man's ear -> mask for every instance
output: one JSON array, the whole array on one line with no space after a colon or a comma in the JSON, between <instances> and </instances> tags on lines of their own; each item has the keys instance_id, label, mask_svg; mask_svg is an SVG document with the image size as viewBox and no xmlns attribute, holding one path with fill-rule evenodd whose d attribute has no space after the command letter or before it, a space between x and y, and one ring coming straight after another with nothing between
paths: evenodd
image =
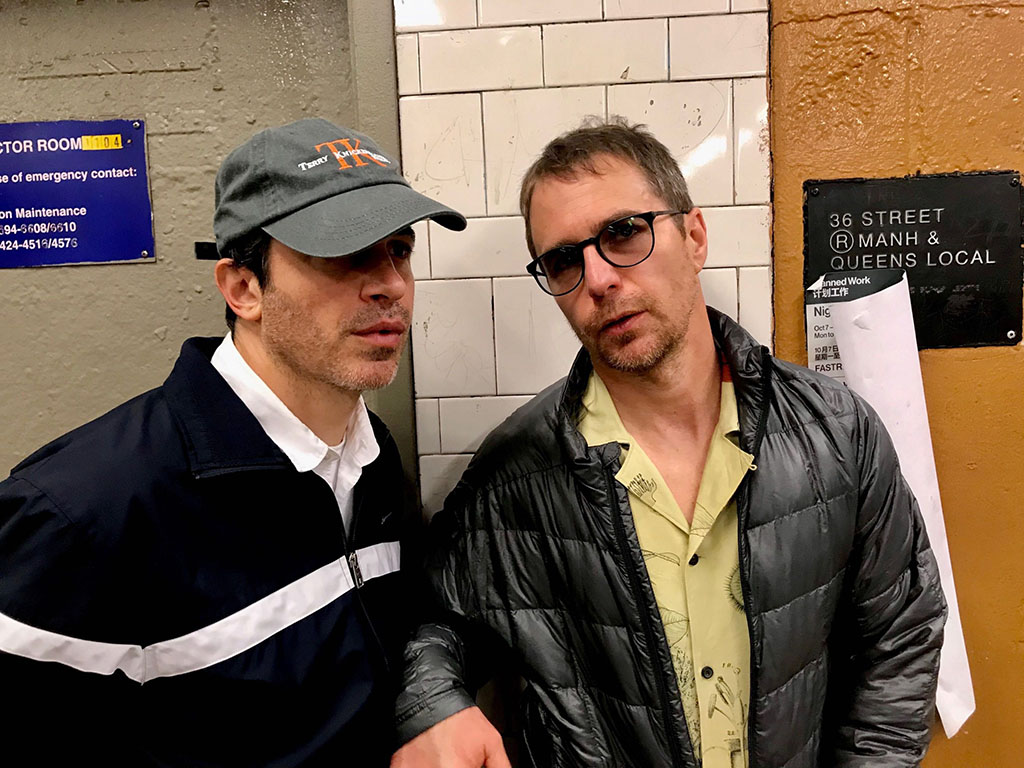
<instances>
[{"instance_id":1,"label":"man's ear","mask_svg":"<svg viewBox=\"0 0 1024 768\"><path fill-rule=\"evenodd\" d=\"M695 207L685 217L685 232L687 240L691 247L691 253L697 273L702 270L706 261L708 244L706 224L701 210Z\"/></svg>"},{"instance_id":2,"label":"man's ear","mask_svg":"<svg viewBox=\"0 0 1024 768\"><path fill-rule=\"evenodd\" d=\"M247 268L238 266L232 259L221 258L215 266L215 282L227 304L237 317L252 322L259 322L262 315L262 299L263 291L254 273Z\"/></svg>"}]
</instances>

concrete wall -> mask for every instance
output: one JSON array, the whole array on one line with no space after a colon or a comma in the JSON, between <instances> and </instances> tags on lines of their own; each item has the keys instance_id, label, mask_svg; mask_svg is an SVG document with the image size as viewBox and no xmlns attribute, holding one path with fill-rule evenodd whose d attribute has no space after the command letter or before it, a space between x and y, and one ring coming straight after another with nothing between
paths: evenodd
<instances>
[{"instance_id":1,"label":"concrete wall","mask_svg":"<svg viewBox=\"0 0 1024 768\"><path fill-rule=\"evenodd\" d=\"M862 177L992 169L1024 169L1024 99L1020 96L1024 75L1024 8L1017 2L964 2L960 0L849 0L840 4L816 0L777 0L772 5L770 74L774 184L775 323L777 352L784 358L804 363L802 284L802 182L809 178ZM1021 765L1019 734L1024 718L1024 597L1024 516L1020 512L1024 475L1018 462L1024 447L1024 347L923 350L921 360L942 500L964 631L977 697L977 711L958 736L948 742L938 729L925 765L929 768L1010 768Z\"/></svg>"},{"instance_id":2,"label":"concrete wall","mask_svg":"<svg viewBox=\"0 0 1024 768\"><path fill-rule=\"evenodd\" d=\"M0 474L42 443L164 380L186 336L224 334L223 302L212 281L212 264L193 259L193 241L212 239L213 179L220 161L229 150L262 127L318 114L377 136L386 149L397 155L398 139L391 9L374 0L278 2L266 0L171 0L126 2L110 0L0 0L0 122L72 119L139 118L146 120L157 263L0 270ZM408 461L413 459L410 375L407 363L396 388L397 397L369 397L399 433Z\"/></svg>"},{"instance_id":3,"label":"concrete wall","mask_svg":"<svg viewBox=\"0 0 1024 768\"><path fill-rule=\"evenodd\" d=\"M403 162L415 187L443 200L471 217L467 232L453 235L431 223L419 233L414 344L416 409L423 501L427 513L437 510L483 437L513 410L566 372L579 345L555 304L524 271L529 258L517 203L521 176L545 143L589 115L618 114L647 125L674 152L709 223L709 259L700 277L707 302L739 320L761 341L771 344L769 201L766 80L767 0L561 0L554 2L491 0L395 0Z\"/></svg>"}]
</instances>

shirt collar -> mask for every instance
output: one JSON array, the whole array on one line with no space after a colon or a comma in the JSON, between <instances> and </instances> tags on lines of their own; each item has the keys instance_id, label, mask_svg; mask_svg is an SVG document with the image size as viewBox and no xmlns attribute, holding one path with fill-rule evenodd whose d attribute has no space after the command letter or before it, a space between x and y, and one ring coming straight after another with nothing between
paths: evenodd
<instances>
[{"instance_id":1,"label":"shirt collar","mask_svg":"<svg viewBox=\"0 0 1024 768\"><path fill-rule=\"evenodd\" d=\"M596 371L592 371L581 401L581 426L586 420L585 429L581 429L590 446L601 445L611 441L617 442L628 447L633 439L623 426L606 386Z\"/></svg>"},{"instance_id":2,"label":"shirt collar","mask_svg":"<svg viewBox=\"0 0 1024 768\"><path fill-rule=\"evenodd\" d=\"M581 400L581 413L588 421L588 446L600 445L612 440L628 446L633 440L622 424L608 390L596 371L591 371L587 385ZM731 371L724 357L720 357L721 384L720 389L720 411L714 433L729 437L738 436L740 431L738 407L733 388Z\"/></svg>"},{"instance_id":3,"label":"shirt collar","mask_svg":"<svg viewBox=\"0 0 1024 768\"><path fill-rule=\"evenodd\" d=\"M342 459L355 467L362 468L373 462L380 455L380 447L375 437L364 400L360 397L349 421L343 443Z\"/></svg>"},{"instance_id":4,"label":"shirt collar","mask_svg":"<svg viewBox=\"0 0 1024 768\"><path fill-rule=\"evenodd\" d=\"M738 436L740 431L738 407L734 391L730 368L723 358L721 368L720 407L719 417L716 431L728 437Z\"/></svg>"},{"instance_id":5,"label":"shirt collar","mask_svg":"<svg viewBox=\"0 0 1024 768\"><path fill-rule=\"evenodd\" d=\"M211 363L257 420L268 436L289 459L298 472L310 471L318 466L332 448L361 468L370 463L379 455L379 448L374 437L364 400L360 397L347 425L345 439L337 446L328 446L294 415L248 364L237 350L229 332L212 356Z\"/></svg>"},{"instance_id":6,"label":"shirt collar","mask_svg":"<svg viewBox=\"0 0 1024 768\"><path fill-rule=\"evenodd\" d=\"M611 441L619 443L626 451L615 478L634 495L686 533L709 529L731 498L748 470L753 467L752 456L741 449L731 437L739 432L738 413L732 382L724 364L720 392L720 412L709 446L695 504L694 525L690 525L670 494L656 494L657 487L664 486L664 481L657 469L640 447L631 446L633 439L623 425L607 388L597 373L593 372L582 400L583 423L579 426L589 446L601 445Z\"/></svg>"}]
</instances>

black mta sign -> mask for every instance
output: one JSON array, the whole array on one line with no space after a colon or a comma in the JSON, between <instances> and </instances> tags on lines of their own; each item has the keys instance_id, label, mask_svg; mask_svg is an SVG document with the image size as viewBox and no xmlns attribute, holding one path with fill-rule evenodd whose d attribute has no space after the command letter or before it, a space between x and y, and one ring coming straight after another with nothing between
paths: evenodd
<instances>
[{"instance_id":1,"label":"black mta sign","mask_svg":"<svg viewBox=\"0 0 1024 768\"><path fill-rule=\"evenodd\" d=\"M804 289L828 272L903 268L907 274L919 348L1013 345L1021 342L1024 277L1021 244L1021 176L1012 170L881 179L839 179L804 182Z\"/></svg>"}]
</instances>

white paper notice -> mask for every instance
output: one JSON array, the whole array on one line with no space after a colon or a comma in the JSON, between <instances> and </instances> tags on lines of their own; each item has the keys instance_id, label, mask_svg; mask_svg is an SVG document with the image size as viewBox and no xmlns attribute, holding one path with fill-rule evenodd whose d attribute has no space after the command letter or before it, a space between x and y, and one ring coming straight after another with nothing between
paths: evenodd
<instances>
[{"instance_id":1,"label":"white paper notice","mask_svg":"<svg viewBox=\"0 0 1024 768\"><path fill-rule=\"evenodd\" d=\"M952 737L975 710L975 700L958 606L937 480L907 279L905 274L900 282L868 296L830 304L832 325L847 385L870 403L878 413L893 440L904 476L918 501L938 566L949 612L941 655L937 701L937 707L947 736Z\"/></svg>"},{"instance_id":2,"label":"white paper notice","mask_svg":"<svg viewBox=\"0 0 1024 768\"><path fill-rule=\"evenodd\" d=\"M805 311L808 366L811 370L828 376L844 383L843 367L831 320L831 302L813 303L809 301L805 303ZM821 279L808 290L822 292Z\"/></svg>"}]
</instances>

